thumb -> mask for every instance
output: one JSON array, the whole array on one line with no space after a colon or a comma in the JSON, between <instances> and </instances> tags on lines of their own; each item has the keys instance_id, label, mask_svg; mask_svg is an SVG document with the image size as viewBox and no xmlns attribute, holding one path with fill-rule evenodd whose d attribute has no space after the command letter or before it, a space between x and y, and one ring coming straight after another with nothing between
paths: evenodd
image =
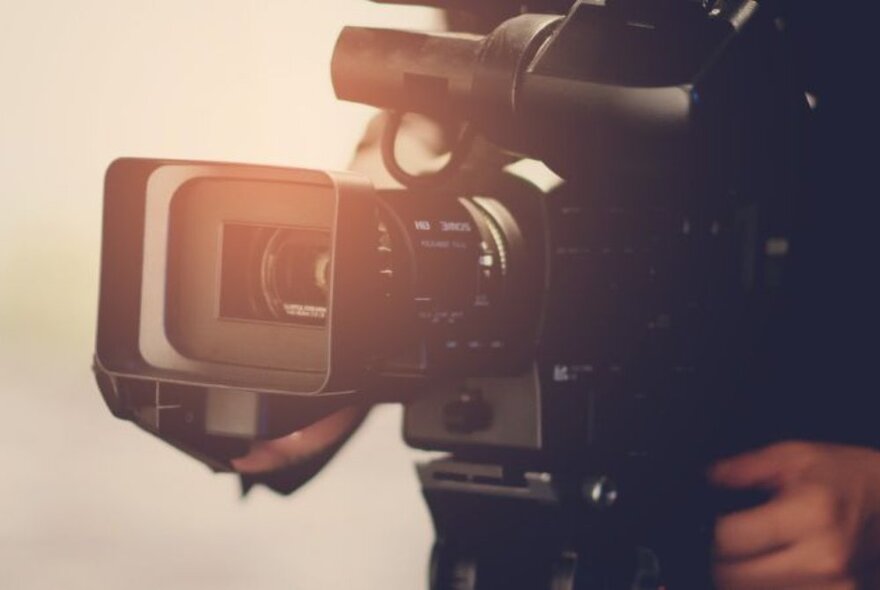
<instances>
[{"instance_id":1,"label":"thumb","mask_svg":"<svg viewBox=\"0 0 880 590\"><path fill-rule=\"evenodd\" d=\"M709 471L709 478L712 483L724 487L741 489L750 488L779 489L784 485L784 476L790 463L800 454L798 443L782 443L727 459L715 464Z\"/></svg>"}]
</instances>

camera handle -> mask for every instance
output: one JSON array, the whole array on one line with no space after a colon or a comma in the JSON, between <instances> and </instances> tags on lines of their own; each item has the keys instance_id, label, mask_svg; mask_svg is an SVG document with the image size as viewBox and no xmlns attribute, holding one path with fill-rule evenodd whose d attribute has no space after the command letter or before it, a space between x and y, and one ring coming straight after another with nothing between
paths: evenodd
<instances>
[{"instance_id":1,"label":"camera handle","mask_svg":"<svg viewBox=\"0 0 880 590\"><path fill-rule=\"evenodd\" d=\"M574 477L570 475L511 470L496 464L480 464L458 461L453 456L418 465L419 478L435 527L436 537L430 562L430 590L675 590L679 588L711 588L705 523L676 514L677 528L667 531L668 544L649 547L635 541L620 525L615 508L620 499L615 481L603 476Z\"/></svg>"},{"instance_id":2,"label":"camera handle","mask_svg":"<svg viewBox=\"0 0 880 590\"><path fill-rule=\"evenodd\" d=\"M384 166L391 176L407 188L421 189L441 187L455 178L470 152L476 133L471 123L465 123L459 136L449 153L448 161L439 169L429 173L413 174L404 170L398 161L395 150L396 139L405 113L395 111L390 113L389 119L383 131L381 142L381 151Z\"/></svg>"}]
</instances>

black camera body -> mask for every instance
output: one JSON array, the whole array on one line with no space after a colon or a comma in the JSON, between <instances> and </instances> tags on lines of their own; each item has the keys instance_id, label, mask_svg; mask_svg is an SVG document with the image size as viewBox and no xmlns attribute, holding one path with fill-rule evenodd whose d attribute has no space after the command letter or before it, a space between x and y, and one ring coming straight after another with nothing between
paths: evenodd
<instances>
[{"instance_id":1,"label":"black camera body","mask_svg":"<svg viewBox=\"0 0 880 590\"><path fill-rule=\"evenodd\" d=\"M358 401L421 399L407 412L406 435L411 444L435 448L570 453L570 443L599 429L616 433L588 395L556 393L592 389L588 382L624 382L634 413L654 424L651 389L697 371L694 360L711 352L747 367L733 351L746 325L765 323L763 275L781 275L774 267L785 255L803 99L782 72L778 34L750 1L707 10L693 3L577 2L567 16L523 15L507 20L485 38L346 28L334 52L334 83L341 98L465 120L499 143L542 158L566 177L566 185L546 196L512 167L444 188L377 192L358 175L226 164L122 159L107 174L101 297L96 364L102 389L114 412L161 431L164 423L186 437L276 437L339 407ZM511 393L471 395L493 389L528 392L510 418L495 413L511 404ZM635 358L660 373L631 372ZM452 391L453 401L415 391ZM704 369L721 383L730 373ZM714 325L724 317L733 333ZM567 400L552 412L554 398Z\"/></svg>"},{"instance_id":2,"label":"black camera body","mask_svg":"<svg viewBox=\"0 0 880 590\"><path fill-rule=\"evenodd\" d=\"M96 373L110 410L221 470L254 439L282 436L346 405L404 401L404 436L411 446L453 453L454 462L433 463L420 472L438 532L433 588L453 587L461 565L486 560L487 544L519 555L545 533L554 539L541 546L552 566L527 574L568 580L579 567L566 562L573 546L600 556L609 546L646 547L683 566L696 547L707 549L706 530L713 508L705 493L703 470L711 459L772 437L744 421L772 394L774 322L782 297L798 195L807 106L772 15L752 1L713 2L576 1L567 14L524 14L504 21L488 36L413 33L349 27L340 34L331 69L338 97L394 110L468 122L463 138L480 134L515 156L493 169L466 166L451 183L396 173L408 189L379 191L358 175L214 163L128 159L116 161L107 172ZM382 145L390 168L395 169L393 127ZM582 538L585 530L614 540L607 546ZM531 514L514 533L501 522ZM545 516L549 504L567 517Z\"/></svg>"}]
</instances>

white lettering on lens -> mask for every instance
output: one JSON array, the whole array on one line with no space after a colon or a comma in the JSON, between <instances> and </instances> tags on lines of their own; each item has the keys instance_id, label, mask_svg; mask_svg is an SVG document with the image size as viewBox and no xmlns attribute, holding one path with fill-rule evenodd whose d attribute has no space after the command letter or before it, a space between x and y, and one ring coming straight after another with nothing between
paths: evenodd
<instances>
[{"instance_id":1,"label":"white lettering on lens","mask_svg":"<svg viewBox=\"0 0 880 590\"><path fill-rule=\"evenodd\" d=\"M283 306L285 312L288 316L302 318L306 318L324 320L327 316L327 308L324 306L320 306L296 303L284 303Z\"/></svg>"},{"instance_id":2,"label":"white lettering on lens","mask_svg":"<svg viewBox=\"0 0 880 590\"><path fill-rule=\"evenodd\" d=\"M449 249L451 245L449 240L443 240L425 239L420 241L420 245L424 248L443 249Z\"/></svg>"},{"instance_id":3,"label":"white lettering on lens","mask_svg":"<svg viewBox=\"0 0 880 590\"><path fill-rule=\"evenodd\" d=\"M423 231L431 231L431 225L430 221L426 220L416 220L414 223L416 230Z\"/></svg>"},{"instance_id":4,"label":"white lettering on lens","mask_svg":"<svg viewBox=\"0 0 880 590\"><path fill-rule=\"evenodd\" d=\"M440 220L441 231L446 232L472 232L472 227L470 223L466 221L444 221Z\"/></svg>"}]
</instances>

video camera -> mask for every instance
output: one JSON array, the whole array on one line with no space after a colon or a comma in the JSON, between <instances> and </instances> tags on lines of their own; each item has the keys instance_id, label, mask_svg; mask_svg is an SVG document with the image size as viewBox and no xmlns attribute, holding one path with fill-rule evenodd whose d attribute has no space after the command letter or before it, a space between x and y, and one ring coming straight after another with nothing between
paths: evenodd
<instances>
[{"instance_id":1,"label":"video camera","mask_svg":"<svg viewBox=\"0 0 880 590\"><path fill-rule=\"evenodd\" d=\"M695 567L708 550L707 527L714 509L701 478L707 461L761 437L734 420L767 395L774 312L780 304L798 185L807 101L790 69L784 36L770 9L751 1L584 0L543 4L544 13L525 12L505 19L487 35L412 32L347 26L338 39L331 68L337 97L389 110L382 148L386 168L405 188L379 191L358 174L204 162L122 159L111 164L106 179L96 376L110 410L221 470L254 439L281 437L349 404L404 402L406 443L452 455L419 468L437 530L431 588L658 588L709 588L705 568ZM414 175L401 168L394 143L406 112L462 125L447 165L434 174ZM505 155L501 165L482 165L468 156L474 141L488 142ZM433 3L468 10L469 3Z\"/></svg>"}]
</instances>

